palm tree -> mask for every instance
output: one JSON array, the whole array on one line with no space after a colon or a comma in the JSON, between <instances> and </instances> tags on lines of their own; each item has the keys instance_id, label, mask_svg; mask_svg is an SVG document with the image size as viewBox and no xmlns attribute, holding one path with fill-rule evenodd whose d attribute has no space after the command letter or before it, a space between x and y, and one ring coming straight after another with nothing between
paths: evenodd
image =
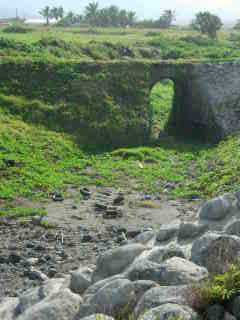
<instances>
[{"instance_id":1,"label":"palm tree","mask_svg":"<svg viewBox=\"0 0 240 320\"><path fill-rule=\"evenodd\" d=\"M90 25L97 25L98 15L99 11L99 7L98 2L93 2L95 1L91 2L88 5L85 9L86 18Z\"/></svg>"},{"instance_id":2,"label":"palm tree","mask_svg":"<svg viewBox=\"0 0 240 320\"><path fill-rule=\"evenodd\" d=\"M134 25L134 24L136 21L136 13L133 11L128 11L127 15L128 19L128 25L130 26Z\"/></svg>"},{"instance_id":3,"label":"palm tree","mask_svg":"<svg viewBox=\"0 0 240 320\"><path fill-rule=\"evenodd\" d=\"M39 11L39 14L45 18L46 20L46 24L49 25L50 20L52 17L52 11L50 7L49 6L45 6L44 8Z\"/></svg>"},{"instance_id":4,"label":"palm tree","mask_svg":"<svg viewBox=\"0 0 240 320\"><path fill-rule=\"evenodd\" d=\"M62 6L61 6L59 7L58 8L58 18L61 19L64 17L64 10Z\"/></svg>"}]
</instances>

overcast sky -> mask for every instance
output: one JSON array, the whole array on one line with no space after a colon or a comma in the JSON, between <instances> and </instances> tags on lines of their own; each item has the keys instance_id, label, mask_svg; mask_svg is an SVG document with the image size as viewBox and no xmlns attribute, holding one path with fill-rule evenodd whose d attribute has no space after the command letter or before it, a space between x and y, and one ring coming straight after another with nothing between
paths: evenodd
<instances>
[{"instance_id":1,"label":"overcast sky","mask_svg":"<svg viewBox=\"0 0 240 320\"><path fill-rule=\"evenodd\" d=\"M136 11L138 18L155 18L159 16L164 9L175 9L176 11L178 22L188 21L193 17L196 12L203 10L209 10L221 16L224 21L230 22L240 18L240 0L166 0L99 0L100 7L107 6L111 4ZM16 8L18 7L19 15L25 17L36 17L39 9L46 5L55 6L62 5L67 10L72 10L80 13L90 0L0 0L0 17L14 16Z\"/></svg>"}]
</instances>

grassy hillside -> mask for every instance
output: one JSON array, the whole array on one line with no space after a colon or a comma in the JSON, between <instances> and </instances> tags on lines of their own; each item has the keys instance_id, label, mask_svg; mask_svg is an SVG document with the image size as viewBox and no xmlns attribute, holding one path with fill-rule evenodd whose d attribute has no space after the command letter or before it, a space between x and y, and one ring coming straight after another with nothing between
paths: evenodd
<instances>
[{"instance_id":1,"label":"grassy hillside","mask_svg":"<svg viewBox=\"0 0 240 320\"><path fill-rule=\"evenodd\" d=\"M0 118L0 198L4 206L9 205L15 198L24 197L32 199L49 198L52 192L60 192L65 190L68 185L82 186L92 184L96 185L115 186L156 194L164 192L167 196L175 198L192 198L197 197L208 198L222 192L239 189L240 177L236 174L240 166L240 141L238 137L233 137L216 146L208 146L189 141L168 137L155 141L155 146L150 146L135 148L118 149L107 153L86 153L75 142L75 137L70 135L50 130L43 125L39 125L24 122L21 116L12 115L7 110L2 99ZM158 89L159 103L171 108L171 102L168 97L171 93L171 85L168 89L170 93L161 99L161 90L167 90L166 84L159 84L152 95L153 103ZM160 127L163 120L163 114L159 125Z\"/></svg>"}]
</instances>

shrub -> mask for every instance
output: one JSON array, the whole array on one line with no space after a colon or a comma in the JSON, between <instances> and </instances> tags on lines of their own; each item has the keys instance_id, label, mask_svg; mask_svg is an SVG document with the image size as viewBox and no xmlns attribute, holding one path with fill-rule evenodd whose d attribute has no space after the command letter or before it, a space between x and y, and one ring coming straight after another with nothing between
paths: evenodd
<instances>
[{"instance_id":1,"label":"shrub","mask_svg":"<svg viewBox=\"0 0 240 320\"><path fill-rule=\"evenodd\" d=\"M224 304L232 299L236 296L240 294L240 263L235 265L231 265L228 271L223 274L214 276L213 278L198 285L193 285L188 292L188 296L186 297L190 305L196 310L200 312L204 312L208 306L216 303L220 304Z\"/></svg>"},{"instance_id":2,"label":"shrub","mask_svg":"<svg viewBox=\"0 0 240 320\"><path fill-rule=\"evenodd\" d=\"M23 25L15 24L13 25L11 25L3 29L2 32L7 33L24 33L33 32L31 31L33 30L28 27Z\"/></svg>"}]
</instances>

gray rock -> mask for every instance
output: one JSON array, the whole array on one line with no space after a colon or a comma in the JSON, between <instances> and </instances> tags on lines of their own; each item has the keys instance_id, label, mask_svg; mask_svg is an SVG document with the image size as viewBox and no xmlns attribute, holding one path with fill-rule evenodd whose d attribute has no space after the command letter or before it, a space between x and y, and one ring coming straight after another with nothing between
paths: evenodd
<instances>
[{"instance_id":1,"label":"gray rock","mask_svg":"<svg viewBox=\"0 0 240 320\"><path fill-rule=\"evenodd\" d=\"M234 316L238 319L240 319L240 296L238 296L234 298L231 302L228 307L229 310L233 315Z\"/></svg>"},{"instance_id":2,"label":"gray rock","mask_svg":"<svg viewBox=\"0 0 240 320\"><path fill-rule=\"evenodd\" d=\"M177 246L168 246L170 247L164 246L166 247L154 247L149 253L147 257L148 260L159 264L168 259L174 257L178 257L185 258L185 256L181 248Z\"/></svg>"},{"instance_id":3,"label":"gray rock","mask_svg":"<svg viewBox=\"0 0 240 320\"><path fill-rule=\"evenodd\" d=\"M160 283L163 285L176 285L189 284L193 282L197 282L202 280L206 278L208 275L208 271L204 268L197 265L185 259L178 257L174 257L169 259L164 263L162 265L161 278Z\"/></svg>"},{"instance_id":4,"label":"gray rock","mask_svg":"<svg viewBox=\"0 0 240 320\"><path fill-rule=\"evenodd\" d=\"M139 259L135 261L129 269L125 272L125 277L133 281L140 280L150 280L158 283L161 285L177 285L188 284L194 281L199 281L206 278L208 274L207 270L189 261L178 257L174 257L170 259L161 264L157 264L146 259Z\"/></svg>"},{"instance_id":5,"label":"gray rock","mask_svg":"<svg viewBox=\"0 0 240 320\"><path fill-rule=\"evenodd\" d=\"M226 271L230 264L234 263L238 259L240 252L240 238L233 236L227 235L223 235L212 233L208 233L200 238L196 240L193 244L191 252L191 259L194 263L198 264L207 268L210 273L221 273Z\"/></svg>"},{"instance_id":6,"label":"gray rock","mask_svg":"<svg viewBox=\"0 0 240 320\"><path fill-rule=\"evenodd\" d=\"M126 316L131 313L137 302L145 292L156 285L156 284L150 281L140 281L132 282L128 280L121 279L113 281L101 289L94 295L87 299L81 307L78 316L80 318L93 314L103 312L108 315L115 316Z\"/></svg>"},{"instance_id":7,"label":"gray rock","mask_svg":"<svg viewBox=\"0 0 240 320\"><path fill-rule=\"evenodd\" d=\"M16 313L15 311L17 306L19 302L19 299L17 298L4 298L0 303L0 319L5 320L13 320Z\"/></svg>"},{"instance_id":8,"label":"gray rock","mask_svg":"<svg viewBox=\"0 0 240 320\"><path fill-rule=\"evenodd\" d=\"M240 236L240 221L239 219L234 221L233 221L226 225L225 229L224 227L224 232L227 234L233 235Z\"/></svg>"},{"instance_id":9,"label":"gray rock","mask_svg":"<svg viewBox=\"0 0 240 320\"><path fill-rule=\"evenodd\" d=\"M97 266L92 279L93 282L96 282L108 277L118 274L124 271L134 260L138 256L147 248L140 244L130 244L114 249L110 250L98 258L97 262Z\"/></svg>"},{"instance_id":10,"label":"gray rock","mask_svg":"<svg viewBox=\"0 0 240 320\"><path fill-rule=\"evenodd\" d=\"M149 310L159 306L163 304L169 303L180 304L185 304L185 298L187 287L188 286L161 286L159 287L153 288L149 290L146 292L138 303L135 309L134 313L136 317L137 318L144 313Z\"/></svg>"},{"instance_id":11,"label":"gray rock","mask_svg":"<svg viewBox=\"0 0 240 320\"><path fill-rule=\"evenodd\" d=\"M223 320L237 320L236 317L235 317L231 314L227 312L225 312L224 315Z\"/></svg>"},{"instance_id":12,"label":"gray rock","mask_svg":"<svg viewBox=\"0 0 240 320\"><path fill-rule=\"evenodd\" d=\"M91 285L91 279L92 273L93 271L89 268L81 268L72 273L70 283L70 288L74 293L83 294L86 289Z\"/></svg>"},{"instance_id":13,"label":"gray rock","mask_svg":"<svg viewBox=\"0 0 240 320\"><path fill-rule=\"evenodd\" d=\"M24 294L19 297L19 303L17 307L17 311L18 313L22 313L27 309L31 307L35 304L48 297L49 299L53 296L54 296L60 292L62 288L64 288L67 286L66 281L66 279L62 278L58 278L60 279L52 279L43 284L39 287L32 289L30 289L24 293ZM66 286L63 285L66 284Z\"/></svg>"},{"instance_id":14,"label":"gray rock","mask_svg":"<svg viewBox=\"0 0 240 320\"><path fill-rule=\"evenodd\" d=\"M169 240L175 236L179 235L178 234L178 232L180 225L180 220L176 220L169 224L165 224L161 226L157 234L157 239L160 243L161 242Z\"/></svg>"},{"instance_id":15,"label":"gray rock","mask_svg":"<svg viewBox=\"0 0 240 320\"><path fill-rule=\"evenodd\" d=\"M193 320L198 319L197 314L190 308L189 307L171 303L167 303L155 308L148 311L142 315L139 319L140 320L171 320L175 319L188 320Z\"/></svg>"},{"instance_id":16,"label":"gray rock","mask_svg":"<svg viewBox=\"0 0 240 320\"><path fill-rule=\"evenodd\" d=\"M117 275L113 276L97 282L93 284L85 291L83 296L84 300L86 300L90 297L97 293L100 289L104 287L108 284L115 280L121 280L125 279L126 281L126 278L124 278L124 275Z\"/></svg>"},{"instance_id":17,"label":"gray rock","mask_svg":"<svg viewBox=\"0 0 240 320\"><path fill-rule=\"evenodd\" d=\"M215 304L206 309L206 320L223 320L225 312L225 310L223 306L221 305Z\"/></svg>"},{"instance_id":18,"label":"gray rock","mask_svg":"<svg viewBox=\"0 0 240 320\"><path fill-rule=\"evenodd\" d=\"M154 246L156 239L156 235L154 231L146 231L136 236L133 240L133 242L142 244L148 248L150 248Z\"/></svg>"},{"instance_id":19,"label":"gray rock","mask_svg":"<svg viewBox=\"0 0 240 320\"><path fill-rule=\"evenodd\" d=\"M181 240L191 239L198 236L203 233L207 230L207 225L195 223L184 222L183 224L182 222L179 229L178 238Z\"/></svg>"},{"instance_id":20,"label":"gray rock","mask_svg":"<svg viewBox=\"0 0 240 320\"><path fill-rule=\"evenodd\" d=\"M200 210L199 213L199 218L205 220L219 220L223 219L229 214L235 210L237 206L237 200L234 195L226 194L213 199L212 199L206 202Z\"/></svg>"},{"instance_id":21,"label":"gray rock","mask_svg":"<svg viewBox=\"0 0 240 320\"><path fill-rule=\"evenodd\" d=\"M96 314L86 317L85 317L81 320L114 320L114 318L108 316L103 314Z\"/></svg>"},{"instance_id":22,"label":"gray rock","mask_svg":"<svg viewBox=\"0 0 240 320\"><path fill-rule=\"evenodd\" d=\"M65 289L51 299L45 299L29 308L22 314L16 320L74 320L77 314L79 307L82 302L82 300L80 296L73 293L68 289Z\"/></svg>"}]
</instances>

